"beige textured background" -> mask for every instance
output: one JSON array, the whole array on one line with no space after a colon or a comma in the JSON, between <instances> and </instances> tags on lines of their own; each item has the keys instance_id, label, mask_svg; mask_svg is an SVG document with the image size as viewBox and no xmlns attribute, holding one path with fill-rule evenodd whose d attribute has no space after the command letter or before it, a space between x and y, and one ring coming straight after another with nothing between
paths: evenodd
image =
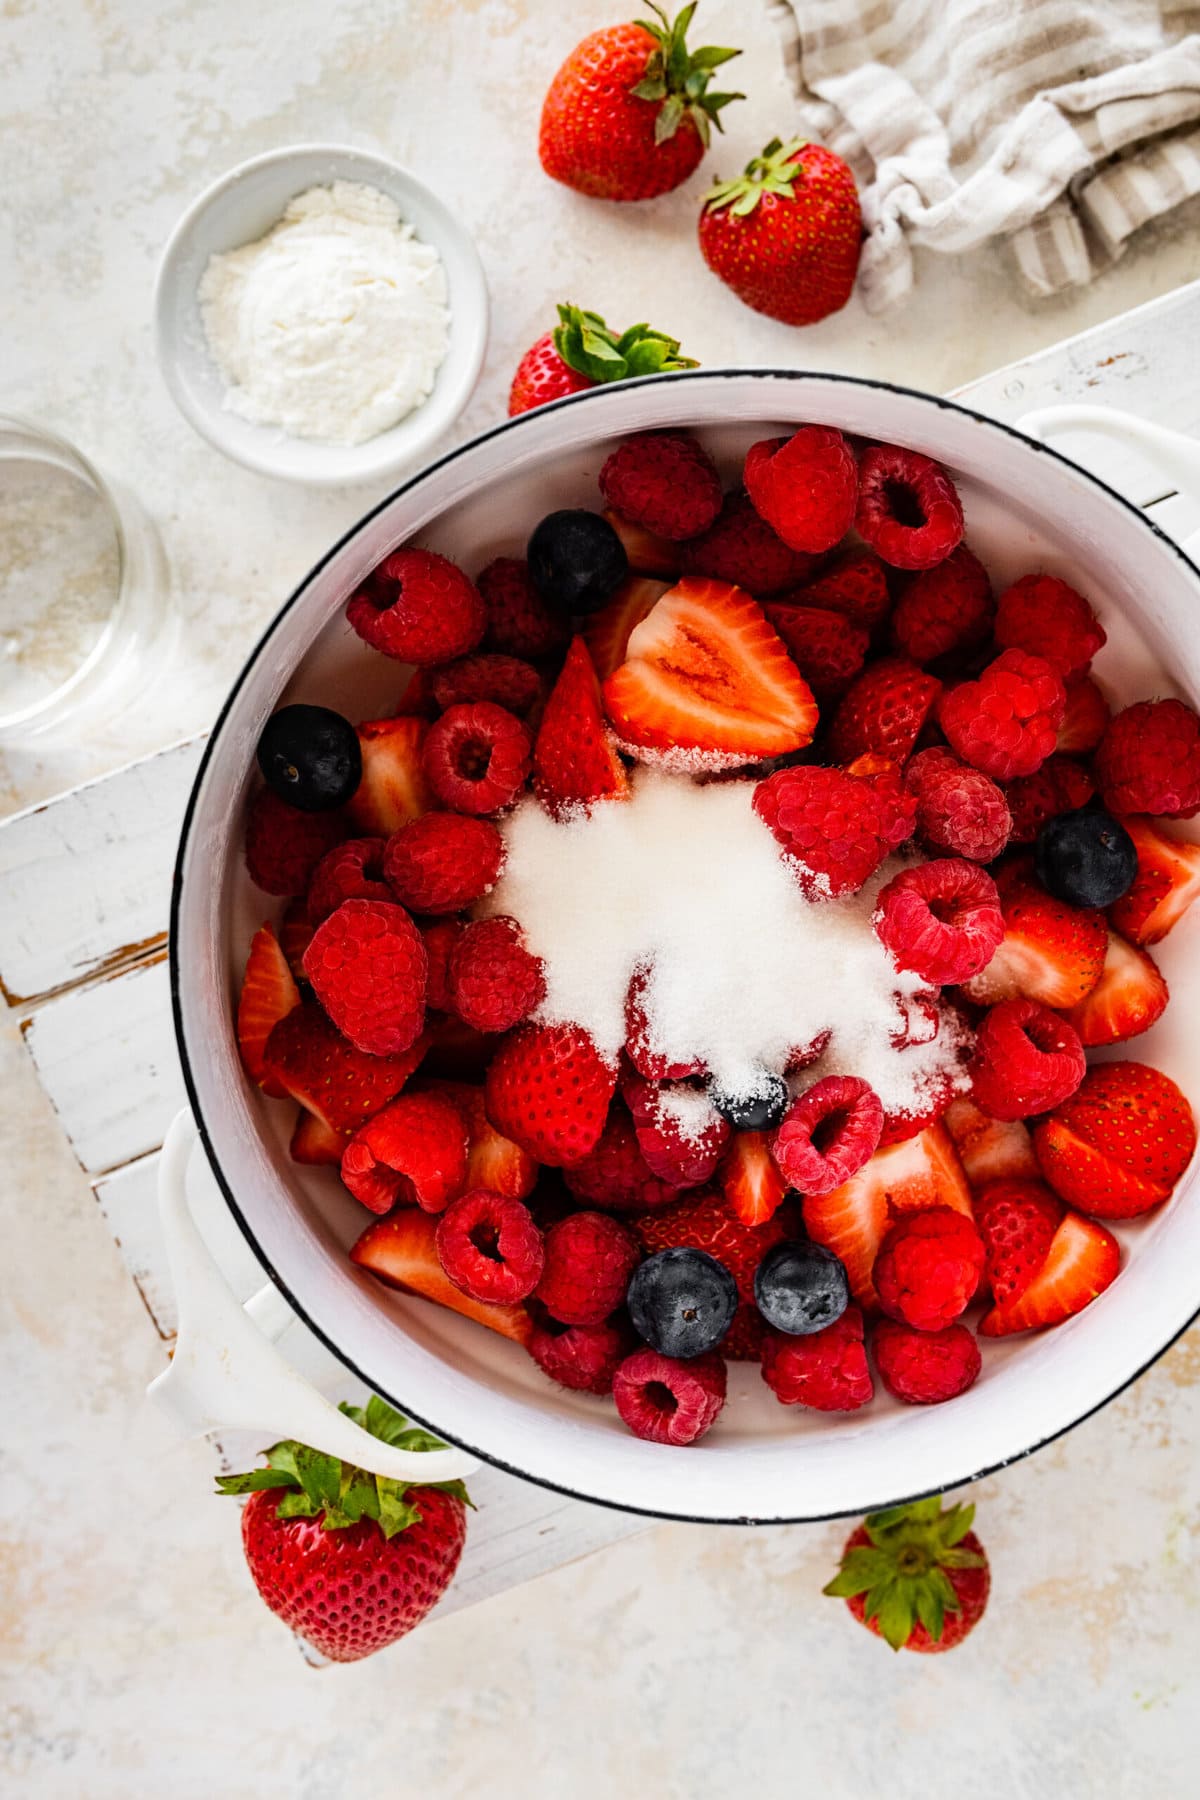
<instances>
[{"instance_id":1,"label":"beige textured background","mask_svg":"<svg viewBox=\"0 0 1200 1800\"><path fill-rule=\"evenodd\" d=\"M312 1674L252 1594L238 1552L236 1508L209 1498L210 1456L169 1442L140 1400L161 1351L9 1026L0 1040L0 1204L3 1208L3 1427L0 1431L0 1792L57 1800L272 1795L331 1800L401 1791L437 1796L735 1795L950 1796L966 1791L1164 1800L1196 1792L1200 1658L1200 1343L1194 1333L1107 1413L975 1493L994 1566L993 1609L967 1648L944 1660L894 1658L819 1594L843 1534L841 1526L748 1533L670 1526L421 1633L370 1664ZM698 178L682 193L634 211L591 205L543 181L533 148L541 90L575 35L623 12L622 0L460 0L460 4L214 0L149 7L143 0L8 0L0 6L0 207L6 222L0 295L0 397L56 425L135 487L161 523L187 615L187 653L155 712L146 707L83 746L0 761L0 811L26 803L207 721L258 627L313 559L374 497L368 490L314 496L245 474L194 438L166 398L150 354L150 282L159 247L184 202L228 165L279 142L325 138L385 148L434 182L476 230L494 299L492 352L463 433L497 417L517 355L546 327L554 299L577 298L621 321L650 315L704 362L770 360L880 374L943 389L1200 274L1194 217L1147 241L1093 291L1031 312L1010 287L1000 252L963 266L926 265L914 305L882 323L854 309L802 335L748 313L707 275L693 244ZM735 109L708 169L728 173L789 120L772 36L756 0L704 0L705 37L747 47L735 72L753 101Z\"/></svg>"}]
</instances>

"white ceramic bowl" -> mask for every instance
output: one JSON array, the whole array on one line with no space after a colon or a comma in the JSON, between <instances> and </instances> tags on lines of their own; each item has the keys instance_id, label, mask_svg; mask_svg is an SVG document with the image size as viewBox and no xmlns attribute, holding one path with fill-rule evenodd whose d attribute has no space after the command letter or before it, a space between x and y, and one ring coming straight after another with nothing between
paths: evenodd
<instances>
[{"instance_id":1,"label":"white ceramic bowl","mask_svg":"<svg viewBox=\"0 0 1200 1800\"><path fill-rule=\"evenodd\" d=\"M1146 517L1083 470L1017 432L941 399L851 378L763 370L692 373L601 388L504 423L415 476L336 544L283 608L245 667L212 733L185 821L177 870L170 952L178 1041L189 1093L215 1175L250 1242L293 1308L367 1384L453 1442L537 1482L629 1510L714 1521L785 1521L864 1511L921 1491L950 1488L1031 1451L1087 1416L1143 1370L1189 1322L1200 1303L1200 1208L1190 1172L1165 1208L1119 1228L1127 1263L1115 1285L1080 1315L1048 1333L987 1344L980 1381L951 1405L905 1408L881 1393L869 1409L845 1418L779 1407L752 1365L731 1365L729 1402L714 1432L687 1451L647 1444L626 1432L611 1404L552 1386L522 1350L440 1308L384 1290L345 1256L366 1217L330 1170L299 1170L287 1157L290 1109L262 1097L245 1079L234 1042L233 1000L250 933L272 909L244 874L242 814L261 726L281 701L323 701L360 718L385 710L401 689L400 671L366 649L344 622L344 602L359 581L389 550L411 538L448 553L473 573L495 554L519 552L534 521L560 505L595 505L597 471L617 438L645 427L694 427L731 476L751 442L811 420L923 450L949 466L965 503L968 537L1000 584L1039 565L1071 580L1092 598L1110 635L1097 671L1123 701L1172 690L1200 700L1200 571ZM1159 949L1174 998L1161 1023L1126 1052L1159 1065L1200 1101L1200 920L1185 920Z\"/></svg>"},{"instance_id":2,"label":"white ceramic bowl","mask_svg":"<svg viewBox=\"0 0 1200 1800\"><path fill-rule=\"evenodd\" d=\"M378 154L349 147L316 144L281 148L241 163L206 189L182 216L166 246L157 275L154 304L157 353L163 375L180 410L199 433L224 454L256 472L312 485L339 485L387 478L409 467L447 431L464 408L478 379L488 335L488 295L482 266L471 236L436 194L403 167ZM371 186L390 196L421 239L438 251L445 269L451 316L449 346L428 399L394 427L359 446L340 446L295 438L243 419L223 406L225 387L207 349L197 289L210 256L255 241L275 224L293 197L339 179Z\"/></svg>"}]
</instances>

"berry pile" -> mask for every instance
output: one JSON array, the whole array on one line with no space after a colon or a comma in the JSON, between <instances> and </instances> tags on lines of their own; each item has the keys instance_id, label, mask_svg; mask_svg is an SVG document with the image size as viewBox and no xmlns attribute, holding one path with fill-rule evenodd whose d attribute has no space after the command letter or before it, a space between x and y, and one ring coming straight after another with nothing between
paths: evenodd
<instances>
[{"instance_id":1,"label":"berry pile","mask_svg":"<svg viewBox=\"0 0 1200 1800\"><path fill-rule=\"evenodd\" d=\"M600 471L601 506L554 511L533 526L527 559L499 558L472 579L434 551L395 550L348 601L346 616L369 653L399 666L392 715L355 724L319 706L288 706L263 731L245 859L254 882L290 903L253 936L236 1025L248 1077L270 1096L300 1103L291 1149L300 1164L326 1164L374 1217L350 1252L355 1264L397 1289L443 1304L518 1343L560 1385L610 1397L635 1434L660 1443L689 1444L718 1420L726 1399L728 1360L755 1360L780 1404L847 1413L871 1402L877 1381L900 1402L933 1405L961 1394L979 1377L982 1340L1049 1326L1080 1312L1120 1270L1112 1223L1161 1207L1195 1149L1189 1102L1166 1074L1134 1059L1088 1063L1086 1051L1125 1044L1160 1018L1169 997L1152 952L1200 893L1200 846L1184 841L1169 822L1200 814L1200 719L1178 699L1152 699L1112 714L1089 670L1106 634L1087 599L1058 576L1031 572L994 598L986 570L963 542L964 512L948 471L914 451L889 445L858 446L823 426L752 446L731 492L702 443L682 432L640 433L614 447ZM530 838L632 817L665 794L722 804L695 868L684 856L688 887L710 888L734 817L741 831L730 857L757 854L755 887L782 886L790 917L815 943L834 920L884 974L887 1014L847 1020L793 1009L781 977L782 945L755 943L776 992L772 1042L747 1044L751 1073L738 1081L701 1031L666 1030L661 987L671 918L652 919L657 947L621 965L615 1043L584 1004L564 1011L563 994L609 954L587 909L624 906L563 879L548 904L581 922L572 986L510 864ZM921 1076L899 1105L885 1077L889 1059L908 1058ZM771 992L721 1003L751 1029L771 1011Z\"/></svg>"}]
</instances>

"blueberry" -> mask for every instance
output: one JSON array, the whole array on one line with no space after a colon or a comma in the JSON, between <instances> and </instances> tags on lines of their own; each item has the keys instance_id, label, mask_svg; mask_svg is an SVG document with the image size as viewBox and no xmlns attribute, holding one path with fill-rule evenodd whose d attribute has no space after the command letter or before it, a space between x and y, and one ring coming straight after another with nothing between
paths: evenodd
<instances>
[{"instance_id":1,"label":"blueberry","mask_svg":"<svg viewBox=\"0 0 1200 1800\"><path fill-rule=\"evenodd\" d=\"M713 1108L736 1130L756 1131L773 1129L781 1123L790 1103L789 1091L782 1077L765 1070L757 1078L753 1091L741 1094L726 1093L714 1086L708 1091Z\"/></svg>"},{"instance_id":2,"label":"blueberry","mask_svg":"<svg viewBox=\"0 0 1200 1800\"><path fill-rule=\"evenodd\" d=\"M785 1241L770 1249L757 1267L754 1283L755 1300L765 1321L788 1335L810 1335L834 1323L845 1311L850 1299L846 1272L840 1260L825 1247L806 1241Z\"/></svg>"},{"instance_id":3,"label":"blueberry","mask_svg":"<svg viewBox=\"0 0 1200 1800\"><path fill-rule=\"evenodd\" d=\"M1098 806L1089 805L1063 814L1045 823L1038 835L1034 850L1035 873L1042 886L1052 895L1075 906L1104 909L1127 892L1137 873L1137 854L1132 839L1120 822Z\"/></svg>"},{"instance_id":4,"label":"blueberry","mask_svg":"<svg viewBox=\"0 0 1200 1800\"><path fill-rule=\"evenodd\" d=\"M652 1348L669 1357L691 1359L713 1350L728 1333L739 1299L735 1279L724 1265L702 1250L681 1247L664 1249L645 1259L634 1272L627 1294L628 1309L637 1334Z\"/></svg>"},{"instance_id":5,"label":"blueberry","mask_svg":"<svg viewBox=\"0 0 1200 1800\"><path fill-rule=\"evenodd\" d=\"M608 521L598 514L583 510L560 510L545 516L535 529L528 543L528 561L531 578L542 597L565 614L588 614L601 609L628 575L628 558L619 537Z\"/></svg>"},{"instance_id":6,"label":"blueberry","mask_svg":"<svg viewBox=\"0 0 1200 1800\"><path fill-rule=\"evenodd\" d=\"M333 809L349 799L358 786L362 771L361 751L354 727L338 713L324 707L297 704L284 707L268 720L257 746L257 760L267 784L276 794L301 810L315 812Z\"/></svg>"}]
</instances>

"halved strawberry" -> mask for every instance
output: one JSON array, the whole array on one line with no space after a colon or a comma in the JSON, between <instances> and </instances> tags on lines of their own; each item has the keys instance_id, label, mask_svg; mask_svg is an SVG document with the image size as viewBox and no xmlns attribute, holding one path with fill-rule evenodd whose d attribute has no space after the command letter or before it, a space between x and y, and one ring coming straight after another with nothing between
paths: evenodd
<instances>
[{"instance_id":1,"label":"halved strawberry","mask_svg":"<svg viewBox=\"0 0 1200 1800\"><path fill-rule=\"evenodd\" d=\"M1086 1048L1123 1042L1149 1029L1165 1011L1169 996L1167 984L1152 956L1110 929L1105 960L1099 981L1082 1000L1064 1013Z\"/></svg>"},{"instance_id":2,"label":"halved strawberry","mask_svg":"<svg viewBox=\"0 0 1200 1800\"><path fill-rule=\"evenodd\" d=\"M352 1133L397 1094L420 1063L429 1042L423 1035L401 1056L379 1057L359 1051L346 1041L318 1005L310 1000L296 1007L273 1028L263 1053L267 1068L278 1081L284 1093L289 1094L335 1133Z\"/></svg>"},{"instance_id":3,"label":"halved strawberry","mask_svg":"<svg viewBox=\"0 0 1200 1800\"><path fill-rule=\"evenodd\" d=\"M911 755L941 693L943 683L908 659L896 656L879 659L857 677L838 706L830 734L829 747L834 760L843 765L870 751L903 764Z\"/></svg>"},{"instance_id":4,"label":"halved strawberry","mask_svg":"<svg viewBox=\"0 0 1200 1800\"><path fill-rule=\"evenodd\" d=\"M303 967L303 956L315 932L315 927L309 917L306 898L300 897L290 901L281 919L278 930L279 943L293 976L298 983L307 980Z\"/></svg>"},{"instance_id":5,"label":"halved strawberry","mask_svg":"<svg viewBox=\"0 0 1200 1800\"><path fill-rule=\"evenodd\" d=\"M581 628L597 677L602 682L624 661L629 638L633 631L648 615L669 585L666 581L634 576L622 584L611 601L602 609L585 620Z\"/></svg>"},{"instance_id":6,"label":"halved strawberry","mask_svg":"<svg viewBox=\"0 0 1200 1800\"><path fill-rule=\"evenodd\" d=\"M625 549L630 569L636 574L673 578L679 573L680 557L678 544L660 537L643 526L628 519L611 508L606 508L602 514L613 528Z\"/></svg>"},{"instance_id":7,"label":"halved strawberry","mask_svg":"<svg viewBox=\"0 0 1200 1800\"><path fill-rule=\"evenodd\" d=\"M1190 1104L1177 1085L1161 1071L1131 1060L1093 1065L1077 1092L1033 1128L1035 1148L1045 1179L1064 1200L1090 1215L1111 1219L1136 1216L1167 1200L1196 1149L1196 1128Z\"/></svg>"},{"instance_id":8,"label":"halved strawberry","mask_svg":"<svg viewBox=\"0 0 1200 1800\"><path fill-rule=\"evenodd\" d=\"M266 1094L276 1098L285 1097L287 1090L267 1067L265 1057L266 1044L275 1025L299 1004L300 996L285 954L270 924L263 924L252 939L237 1005L236 1030L240 1052L247 1072Z\"/></svg>"},{"instance_id":9,"label":"halved strawberry","mask_svg":"<svg viewBox=\"0 0 1200 1800\"><path fill-rule=\"evenodd\" d=\"M360 783L346 810L359 835L389 836L402 825L428 811L435 804L424 771L421 753L428 726L427 720L413 715L365 722L356 727L364 766Z\"/></svg>"},{"instance_id":10,"label":"halved strawberry","mask_svg":"<svg viewBox=\"0 0 1200 1800\"><path fill-rule=\"evenodd\" d=\"M1120 1247L1109 1230L1068 1210L1054 1233L1045 1261L1035 1277L1013 1298L992 1308L979 1323L980 1335L997 1337L1056 1324L1082 1310L1112 1283L1120 1268Z\"/></svg>"},{"instance_id":11,"label":"halved strawberry","mask_svg":"<svg viewBox=\"0 0 1200 1800\"><path fill-rule=\"evenodd\" d=\"M1061 1010L1073 1006L1096 986L1104 966L1108 937L1105 917L1100 911L1077 908L1045 892L1017 871L998 880L1006 934L987 966L963 986L964 995L976 1003L989 1006L1010 998L1025 997Z\"/></svg>"},{"instance_id":12,"label":"halved strawberry","mask_svg":"<svg viewBox=\"0 0 1200 1800\"><path fill-rule=\"evenodd\" d=\"M506 1036L488 1068L485 1092L488 1116L501 1134L522 1146L537 1161L553 1166L563 1166L584 1159L600 1137L616 1084L617 1068L603 1060L588 1034L577 1026L525 1024Z\"/></svg>"},{"instance_id":13,"label":"halved strawberry","mask_svg":"<svg viewBox=\"0 0 1200 1800\"><path fill-rule=\"evenodd\" d=\"M1139 862L1131 889L1108 909L1111 922L1131 943L1143 947L1163 940L1200 894L1200 845L1171 836L1157 819L1134 815L1121 820L1134 842Z\"/></svg>"},{"instance_id":14,"label":"halved strawberry","mask_svg":"<svg viewBox=\"0 0 1200 1800\"><path fill-rule=\"evenodd\" d=\"M1058 731L1055 748L1056 752L1077 756L1087 755L1097 747L1110 720L1111 710L1107 701L1093 678L1087 673L1066 681L1066 710Z\"/></svg>"},{"instance_id":15,"label":"halved strawberry","mask_svg":"<svg viewBox=\"0 0 1200 1800\"><path fill-rule=\"evenodd\" d=\"M952 1140L940 1122L915 1136L878 1151L849 1181L825 1196L804 1196L803 1221L811 1238L833 1251L844 1264L855 1298L869 1308L878 1304L871 1274L881 1241L897 1215L942 1204L972 1217L970 1190Z\"/></svg>"},{"instance_id":16,"label":"halved strawberry","mask_svg":"<svg viewBox=\"0 0 1200 1800\"><path fill-rule=\"evenodd\" d=\"M990 1183L975 1195L975 1221L985 1246L985 1279L996 1305L1005 1306L1025 1291L1044 1265L1064 1211L1060 1201L1040 1178L1008 1178Z\"/></svg>"},{"instance_id":17,"label":"halved strawberry","mask_svg":"<svg viewBox=\"0 0 1200 1800\"><path fill-rule=\"evenodd\" d=\"M834 611L874 632L891 611L891 601L884 564L873 552L864 549L851 552L811 581L779 597L785 601Z\"/></svg>"},{"instance_id":18,"label":"halved strawberry","mask_svg":"<svg viewBox=\"0 0 1200 1800\"><path fill-rule=\"evenodd\" d=\"M687 576L664 594L629 638L627 658L603 684L604 705L621 739L648 751L696 753L726 764L785 754L810 743L819 717L812 694L757 601L729 583Z\"/></svg>"},{"instance_id":19,"label":"halved strawberry","mask_svg":"<svg viewBox=\"0 0 1200 1800\"><path fill-rule=\"evenodd\" d=\"M340 1165L349 1134L334 1130L314 1114L301 1106L289 1146L292 1161L306 1165Z\"/></svg>"},{"instance_id":20,"label":"halved strawberry","mask_svg":"<svg viewBox=\"0 0 1200 1800\"><path fill-rule=\"evenodd\" d=\"M727 1204L741 1224L751 1227L761 1225L774 1216L788 1191L787 1185L769 1151L770 1133L762 1131L739 1131L734 1134L718 1168L717 1179Z\"/></svg>"},{"instance_id":21,"label":"halved strawberry","mask_svg":"<svg viewBox=\"0 0 1200 1800\"><path fill-rule=\"evenodd\" d=\"M436 1218L415 1208L405 1208L368 1226L349 1252L352 1261L389 1285L451 1309L522 1345L527 1345L533 1330L532 1318L523 1306L477 1301L456 1288L446 1275L436 1250Z\"/></svg>"},{"instance_id":22,"label":"halved strawberry","mask_svg":"<svg viewBox=\"0 0 1200 1800\"><path fill-rule=\"evenodd\" d=\"M1021 1121L998 1121L987 1114L969 1097L956 1097L945 1111L943 1122L955 1144L968 1181L976 1194L986 1184L1007 1179L1039 1179L1041 1173L1028 1127Z\"/></svg>"},{"instance_id":23,"label":"halved strawberry","mask_svg":"<svg viewBox=\"0 0 1200 1800\"><path fill-rule=\"evenodd\" d=\"M764 610L820 704L824 706L840 698L863 667L869 644L869 634L866 627L832 610L782 601L764 602Z\"/></svg>"},{"instance_id":24,"label":"halved strawberry","mask_svg":"<svg viewBox=\"0 0 1200 1800\"><path fill-rule=\"evenodd\" d=\"M548 698L534 744L532 762L532 785L539 800L551 812L600 800L625 798L629 789L625 768L614 748L602 709L600 688L584 638L576 636L570 644L563 667Z\"/></svg>"},{"instance_id":25,"label":"halved strawberry","mask_svg":"<svg viewBox=\"0 0 1200 1800\"><path fill-rule=\"evenodd\" d=\"M453 1081L434 1081L427 1084L428 1091L443 1093L460 1111L468 1132L468 1165L464 1191L482 1187L509 1198L523 1199L532 1193L537 1181L538 1165L528 1153L496 1130L487 1116L484 1086L470 1083Z\"/></svg>"}]
</instances>

